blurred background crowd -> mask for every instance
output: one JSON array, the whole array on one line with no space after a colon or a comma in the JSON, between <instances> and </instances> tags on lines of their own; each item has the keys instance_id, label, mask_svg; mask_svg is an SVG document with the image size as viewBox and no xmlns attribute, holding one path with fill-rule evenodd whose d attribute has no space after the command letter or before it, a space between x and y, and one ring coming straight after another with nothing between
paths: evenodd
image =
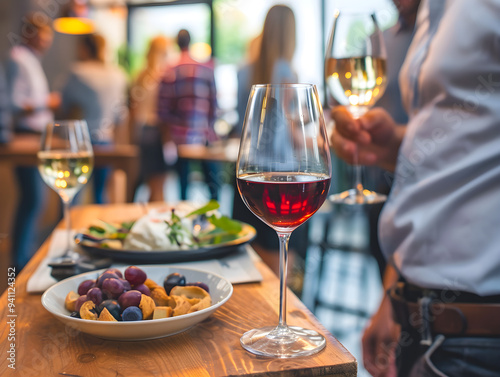
<instances>
[{"instance_id":1,"label":"blurred background crowd","mask_svg":"<svg viewBox=\"0 0 500 377\"><path fill-rule=\"evenodd\" d=\"M49 119L87 119L94 145L133 144L138 146L140 165L136 199L142 201L188 199L188 184L193 171L203 177L208 189L207 196L218 200L223 166L209 161L195 162L178 158L176 149L179 144L210 144L217 141L239 136L251 84L277 82L308 82L316 84L323 96L323 55L334 9L340 7L349 8L349 1L318 0L306 3L298 0L249 2L228 0L162 2L87 0L25 0L2 3L2 36L0 50L0 141L7 143L17 134L40 132ZM3 216L0 229L5 235L13 231L10 241L22 259L16 262L21 267L43 237L44 223L50 230L60 213L51 211L45 188L35 166L17 166L13 172L3 166L1 191L6 200L0 205ZM90 193L81 196L78 200L102 203L112 201L109 192L111 170L100 166L93 173ZM393 26L398 18L397 10L390 0L364 3L376 12L383 30ZM166 196L166 176L173 173L180 184L176 195ZM236 196L228 207L246 210ZM66 23L66 16L75 17L79 23Z\"/></svg>"},{"instance_id":2,"label":"blurred background crowd","mask_svg":"<svg viewBox=\"0 0 500 377\"><path fill-rule=\"evenodd\" d=\"M232 185L219 162L187 160L178 156L177 146L181 144L197 144L205 146L239 136L251 85L256 83L305 82L316 84L327 107L324 83L324 54L335 8L370 8L376 13L380 26L393 40L388 46L401 61L388 62L389 92L397 91L397 73L411 38L413 25L405 29L405 22L391 0L366 0L353 2L348 0L207 0L203 1L83 0L19 0L0 2L0 142L7 144L18 134L37 134L50 119L86 118L94 145L126 144L138 146L139 173L134 201L175 201L193 198L193 191L187 189L194 176L203 177L206 197L228 202L223 210L257 227L262 249L277 250L275 233L246 210L238 195L225 196L221 186ZM21 268L60 219L59 199L42 182L35 166L18 166L14 169L0 163L0 251L4 262L11 250L15 250L12 262ZM77 198L78 202L106 203L115 200L109 186L116 184L110 167L95 168L90 185ZM303 234L292 239L291 248L305 248L307 227L303 227ZM340 192L350 181L333 178L331 191ZM61 22L61 16L77 17L78 25ZM335 173L346 169L341 161L335 161ZM380 183L380 172L373 170L370 174ZM377 231L368 225L362 231L368 233ZM300 291L303 285L301 280L295 288ZM305 249L300 255L305 258Z\"/></svg>"}]
</instances>

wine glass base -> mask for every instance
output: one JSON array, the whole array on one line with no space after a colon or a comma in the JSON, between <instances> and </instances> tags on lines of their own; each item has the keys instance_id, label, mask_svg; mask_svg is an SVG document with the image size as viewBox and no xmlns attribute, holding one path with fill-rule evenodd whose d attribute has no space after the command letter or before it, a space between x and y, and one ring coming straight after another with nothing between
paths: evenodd
<instances>
[{"instance_id":1,"label":"wine glass base","mask_svg":"<svg viewBox=\"0 0 500 377\"><path fill-rule=\"evenodd\" d=\"M48 262L48 266L53 267L72 267L76 266L78 262L78 258L77 258L70 256L59 256L61 257L56 257L52 259Z\"/></svg>"},{"instance_id":2,"label":"wine glass base","mask_svg":"<svg viewBox=\"0 0 500 377\"><path fill-rule=\"evenodd\" d=\"M377 204L385 202L388 196L364 189L362 192L357 192L359 191L355 189L351 189L340 193L329 196L329 201L333 203L339 204L356 205Z\"/></svg>"},{"instance_id":3,"label":"wine glass base","mask_svg":"<svg viewBox=\"0 0 500 377\"><path fill-rule=\"evenodd\" d=\"M315 331L294 326L279 328L271 326L252 330L247 332L240 338L240 342L243 348L252 353L257 355L278 358L289 358L313 355L323 349L326 344L325 338L320 334Z\"/></svg>"}]
</instances>

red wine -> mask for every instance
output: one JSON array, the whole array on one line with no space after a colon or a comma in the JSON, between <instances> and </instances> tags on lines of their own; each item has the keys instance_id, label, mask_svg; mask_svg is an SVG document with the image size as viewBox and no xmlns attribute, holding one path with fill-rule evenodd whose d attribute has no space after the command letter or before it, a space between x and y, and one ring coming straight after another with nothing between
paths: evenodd
<instances>
[{"instance_id":1,"label":"red wine","mask_svg":"<svg viewBox=\"0 0 500 377\"><path fill-rule=\"evenodd\" d=\"M300 225L313 215L323 203L327 195L330 184L330 177L313 175L290 173L260 173L241 176L237 179L237 185L244 202L254 214L267 224L275 229L293 229Z\"/></svg>"}]
</instances>

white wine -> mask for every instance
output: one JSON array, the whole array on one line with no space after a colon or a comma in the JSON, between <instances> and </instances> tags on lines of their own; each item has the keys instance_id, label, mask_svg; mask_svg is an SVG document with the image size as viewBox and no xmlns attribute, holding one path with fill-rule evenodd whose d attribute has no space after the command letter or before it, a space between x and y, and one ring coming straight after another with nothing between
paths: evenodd
<instances>
[{"instance_id":1,"label":"white wine","mask_svg":"<svg viewBox=\"0 0 500 377\"><path fill-rule=\"evenodd\" d=\"M38 157L40 161L39 167L39 171L45 183L55 190L63 199L71 200L74 196L88 180L93 170L93 154L90 152L70 152L53 150L55 151L42 151L38 152Z\"/></svg>"},{"instance_id":2,"label":"white wine","mask_svg":"<svg viewBox=\"0 0 500 377\"><path fill-rule=\"evenodd\" d=\"M365 113L382 95L386 86L386 64L385 59L371 56L358 57L337 59L332 58L326 59L325 72L325 77L329 93L338 104L346 106L353 115L358 117Z\"/></svg>"}]
</instances>

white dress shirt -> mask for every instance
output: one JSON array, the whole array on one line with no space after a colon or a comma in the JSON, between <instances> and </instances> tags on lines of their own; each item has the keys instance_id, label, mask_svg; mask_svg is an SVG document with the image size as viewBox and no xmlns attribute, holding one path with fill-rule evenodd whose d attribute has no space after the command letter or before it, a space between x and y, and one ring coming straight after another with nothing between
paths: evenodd
<instances>
[{"instance_id":1,"label":"white dress shirt","mask_svg":"<svg viewBox=\"0 0 500 377\"><path fill-rule=\"evenodd\" d=\"M406 135L400 149L393 188L380 219L380 242L386 255L393 258L396 266L408 281L423 287L468 291L482 295L500 294L500 19L500 0L485 0L474 2L467 0L424 0L420 6L415 35L400 75L400 82L403 100L410 118Z\"/></svg>"}]
</instances>

